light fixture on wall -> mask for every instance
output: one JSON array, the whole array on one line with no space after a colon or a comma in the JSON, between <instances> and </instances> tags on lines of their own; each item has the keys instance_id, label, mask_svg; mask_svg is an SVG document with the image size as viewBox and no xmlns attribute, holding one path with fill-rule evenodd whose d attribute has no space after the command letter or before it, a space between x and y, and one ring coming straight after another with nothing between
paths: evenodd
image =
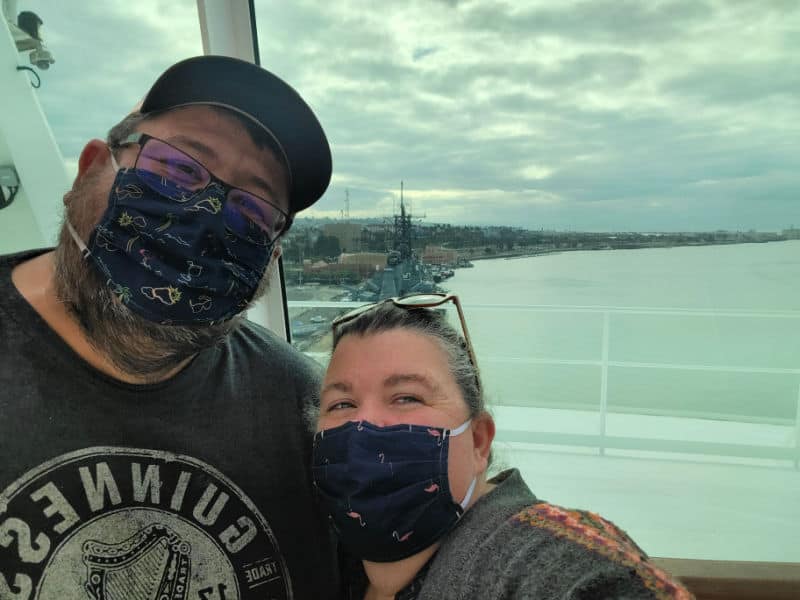
<instances>
[{"instance_id":1,"label":"light fixture on wall","mask_svg":"<svg viewBox=\"0 0 800 600\"><path fill-rule=\"evenodd\" d=\"M13 37L18 51L23 52L30 51L29 61L39 69L45 70L56 61L46 46L40 32L40 27L43 23L42 19L35 13L28 11L23 11L16 15L16 0L2 0L3 13Z\"/></svg>"}]
</instances>

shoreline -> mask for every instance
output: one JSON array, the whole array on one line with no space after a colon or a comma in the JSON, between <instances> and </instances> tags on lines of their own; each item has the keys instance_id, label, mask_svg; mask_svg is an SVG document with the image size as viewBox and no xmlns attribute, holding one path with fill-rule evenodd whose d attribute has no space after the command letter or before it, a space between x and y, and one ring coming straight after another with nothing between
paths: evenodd
<instances>
[{"instance_id":1,"label":"shoreline","mask_svg":"<svg viewBox=\"0 0 800 600\"><path fill-rule=\"evenodd\" d=\"M471 262L484 260L526 258L538 256L558 254L568 252L585 251L583 252L652 249L665 249L691 247L724 246L751 244L763 244L796 241L798 240L768 240L760 241L749 240L745 241L730 241L677 244L631 244L615 247L608 246L598 247L563 248L510 251L469 256L465 252L462 256Z\"/></svg>"}]
</instances>

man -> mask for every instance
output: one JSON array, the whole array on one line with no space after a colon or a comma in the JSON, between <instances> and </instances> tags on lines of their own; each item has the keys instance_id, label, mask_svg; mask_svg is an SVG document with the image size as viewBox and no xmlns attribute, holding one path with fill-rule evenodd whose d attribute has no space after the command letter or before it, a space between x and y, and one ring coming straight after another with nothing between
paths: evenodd
<instances>
[{"instance_id":1,"label":"man","mask_svg":"<svg viewBox=\"0 0 800 600\"><path fill-rule=\"evenodd\" d=\"M81 152L75 184L65 196L65 219L56 248L0 257L0 490L0 598L92 599L314 599L334 597L337 589L333 552L325 523L315 511L309 474L310 442L303 426L302 408L318 384L316 368L277 337L240 317L241 312L261 294L293 216L323 195L331 175L331 155L324 133L312 111L291 87L265 70L234 58L208 56L189 59L172 66L155 82L138 109L111 130L107 141L91 140Z\"/></svg>"}]
</instances>

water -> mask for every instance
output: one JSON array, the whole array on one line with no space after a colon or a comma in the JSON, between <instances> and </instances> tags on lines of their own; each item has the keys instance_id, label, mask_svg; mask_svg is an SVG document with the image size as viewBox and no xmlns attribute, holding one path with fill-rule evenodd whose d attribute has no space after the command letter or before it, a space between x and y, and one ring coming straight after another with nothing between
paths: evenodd
<instances>
[{"instance_id":1,"label":"water","mask_svg":"<svg viewBox=\"0 0 800 600\"><path fill-rule=\"evenodd\" d=\"M800 239L778 243L726 245L630 250L571 252L527 258L475 261L473 269L460 269L447 286L470 303L613 306L636 307L675 307L689 309L800 310Z\"/></svg>"},{"instance_id":2,"label":"water","mask_svg":"<svg viewBox=\"0 0 800 600\"><path fill-rule=\"evenodd\" d=\"M553 502L595 510L619 523L652 555L727 560L800 561L800 473L797 469L798 407L800 400L800 240L780 243L567 253L527 258L476 261L474 269L460 269L446 286L461 297L498 427L498 467L518 466L536 493Z\"/></svg>"},{"instance_id":3,"label":"water","mask_svg":"<svg viewBox=\"0 0 800 600\"><path fill-rule=\"evenodd\" d=\"M481 361L488 390L498 404L518 406L596 408L601 400L601 379L604 375L609 410L652 414L677 415L771 423L794 423L797 413L800 360L800 240L780 243L567 253L519 259L476 261L474 269L461 269L447 284L465 303L470 330ZM601 368L603 360L610 364L605 374Z\"/></svg>"}]
</instances>

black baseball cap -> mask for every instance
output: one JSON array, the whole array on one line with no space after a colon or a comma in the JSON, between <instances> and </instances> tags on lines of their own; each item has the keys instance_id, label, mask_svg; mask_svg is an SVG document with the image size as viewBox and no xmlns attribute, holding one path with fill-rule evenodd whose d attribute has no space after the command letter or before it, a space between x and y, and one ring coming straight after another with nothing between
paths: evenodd
<instances>
[{"instance_id":1,"label":"black baseball cap","mask_svg":"<svg viewBox=\"0 0 800 600\"><path fill-rule=\"evenodd\" d=\"M293 88L274 74L252 63L227 56L206 55L186 59L171 66L157 79L141 103L140 111L144 114L190 105L202 104L220 106L234 111L252 120L266 131L283 151L289 170L289 210L294 213L309 207L323 195L329 183L332 170L331 152L325 133L312 110Z\"/></svg>"}]
</instances>

